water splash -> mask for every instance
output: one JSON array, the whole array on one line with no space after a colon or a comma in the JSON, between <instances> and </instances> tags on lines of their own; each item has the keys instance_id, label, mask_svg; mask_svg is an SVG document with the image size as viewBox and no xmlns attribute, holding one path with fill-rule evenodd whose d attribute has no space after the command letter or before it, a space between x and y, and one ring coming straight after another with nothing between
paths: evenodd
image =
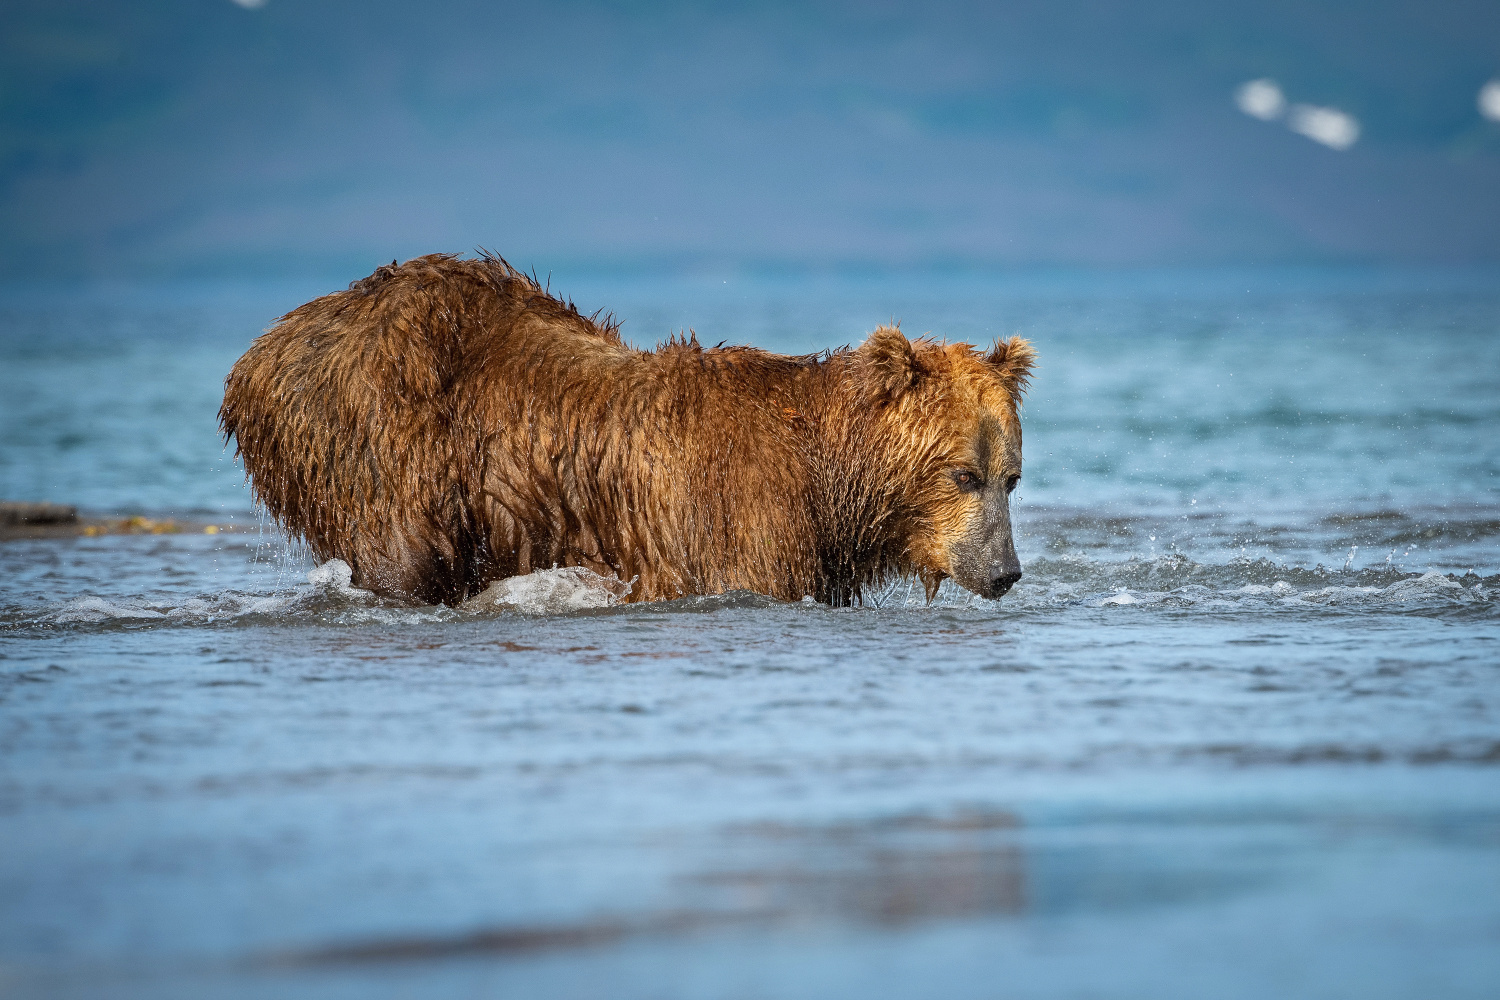
<instances>
[{"instance_id":1,"label":"water splash","mask_svg":"<svg viewBox=\"0 0 1500 1000\"><path fill-rule=\"evenodd\" d=\"M199 625L233 623L252 623L269 619L287 621L310 616L326 621L340 619L340 613L352 610L366 612L378 609L380 604L373 593L352 586L352 571L348 564L337 558L308 571L306 585L286 591L258 594L229 590L220 593L169 600L155 600L146 597L112 598L86 594L68 601L41 617L40 622L51 625L130 624L170 624ZM369 614L355 614L355 619L368 620Z\"/></svg>"},{"instance_id":2,"label":"water splash","mask_svg":"<svg viewBox=\"0 0 1500 1000\"><path fill-rule=\"evenodd\" d=\"M307 581L314 589L352 597L372 597L371 592L352 586L352 568L342 559L333 559L313 568L307 575Z\"/></svg>"},{"instance_id":3,"label":"water splash","mask_svg":"<svg viewBox=\"0 0 1500 1000\"><path fill-rule=\"evenodd\" d=\"M483 592L463 603L462 610L471 613L490 612L507 610L533 614L557 614L614 607L624 602L630 593L634 581L627 583L612 577L601 576L581 567L565 567L537 571L529 574L495 581Z\"/></svg>"}]
</instances>

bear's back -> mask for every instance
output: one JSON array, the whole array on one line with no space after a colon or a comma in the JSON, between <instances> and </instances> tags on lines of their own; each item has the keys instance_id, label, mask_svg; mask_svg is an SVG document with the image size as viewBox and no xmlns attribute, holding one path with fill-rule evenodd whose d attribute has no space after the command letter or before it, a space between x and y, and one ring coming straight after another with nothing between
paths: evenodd
<instances>
[{"instance_id":1,"label":"bear's back","mask_svg":"<svg viewBox=\"0 0 1500 1000\"><path fill-rule=\"evenodd\" d=\"M466 261L450 255L431 255L379 269L344 291L321 297L290 312L253 344L228 375L220 420L226 436L233 435L258 500L295 535L301 535L320 558L344 558L369 587L432 601L452 600L477 585L472 548L483 547L472 522L470 493L481 477L481 440L507 401L497 388L516 385L516 373L535 372L561 350L628 354L613 324L585 317L496 256Z\"/></svg>"}]
</instances>

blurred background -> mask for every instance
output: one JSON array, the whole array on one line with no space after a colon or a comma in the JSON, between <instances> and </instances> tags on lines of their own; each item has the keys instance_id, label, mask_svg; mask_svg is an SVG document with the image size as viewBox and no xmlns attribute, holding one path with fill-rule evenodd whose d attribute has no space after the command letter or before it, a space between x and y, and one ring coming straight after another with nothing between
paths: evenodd
<instances>
[{"instance_id":1,"label":"blurred background","mask_svg":"<svg viewBox=\"0 0 1500 1000\"><path fill-rule=\"evenodd\" d=\"M330 276L342 284L393 258L486 246L541 271L767 272L1299 264L1459 265L1500 260L1500 82L1500 10L1488 0L1211 4L1189 2L823 3L400 3L387 0L169 0L115 5L73 0L9 0L0 47L0 271L8 283L53 279Z\"/></svg>"}]
</instances>

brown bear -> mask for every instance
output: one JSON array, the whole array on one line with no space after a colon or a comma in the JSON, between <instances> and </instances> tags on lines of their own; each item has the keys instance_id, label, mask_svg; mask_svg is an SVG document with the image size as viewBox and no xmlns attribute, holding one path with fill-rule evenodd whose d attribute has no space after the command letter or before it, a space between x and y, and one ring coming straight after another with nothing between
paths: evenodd
<instances>
[{"instance_id":1,"label":"brown bear","mask_svg":"<svg viewBox=\"0 0 1500 1000\"><path fill-rule=\"evenodd\" d=\"M220 419L226 438L234 437L257 499L320 558L346 560L358 586L410 601L457 604L496 580L545 568L577 566L630 583L633 602L746 590L793 601L807 595L840 607L894 578L917 575L931 598L946 577L987 598L1003 595L1021 575L1010 524L1009 496L1021 474L1020 401L1034 362L1033 348L1019 338L999 341L987 356L967 345L908 340L896 327L877 328L859 348L789 357L743 346L703 349L694 336L642 351L625 344L609 317L586 317L496 256L478 259L433 254L392 266L290 312L253 344L228 375Z\"/></svg>"}]
</instances>

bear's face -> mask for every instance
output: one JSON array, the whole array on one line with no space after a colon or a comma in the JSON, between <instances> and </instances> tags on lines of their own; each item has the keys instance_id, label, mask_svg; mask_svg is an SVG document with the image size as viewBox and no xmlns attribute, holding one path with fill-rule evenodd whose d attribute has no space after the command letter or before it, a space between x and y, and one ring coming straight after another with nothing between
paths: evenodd
<instances>
[{"instance_id":1,"label":"bear's face","mask_svg":"<svg viewBox=\"0 0 1500 1000\"><path fill-rule=\"evenodd\" d=\"M1017 410L1034 362L1034 351L1020 338L1000 342L984 357L965 344L943 345L922 341L913 344L894 328L880 328L861 348L867 355L895 447L891 475L906 486L903 505L908 513L907 558L932 597L943 578L950 578L968 590L990 599L1002 596L1022 577L1011 526L1010 497L1022 475L1021 430Z\"/></svg>"}]
</instances>

